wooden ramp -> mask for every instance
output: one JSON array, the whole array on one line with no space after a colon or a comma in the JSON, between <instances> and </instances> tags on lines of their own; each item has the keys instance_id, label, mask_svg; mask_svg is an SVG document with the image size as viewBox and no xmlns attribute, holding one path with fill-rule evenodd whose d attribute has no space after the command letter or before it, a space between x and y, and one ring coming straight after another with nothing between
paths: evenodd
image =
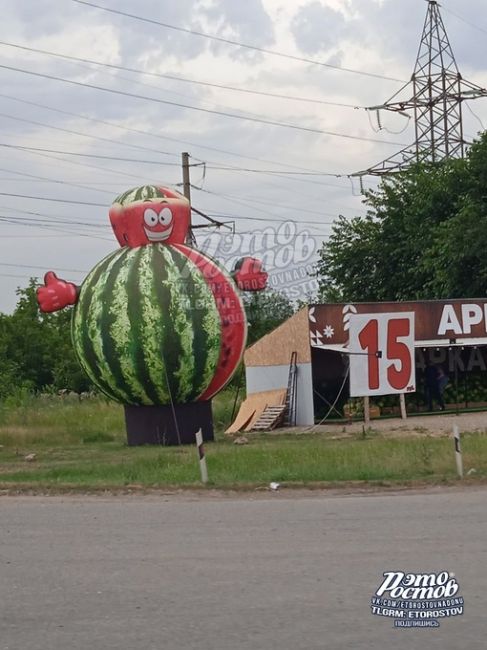
<instances>
[{"instance_id":1,"label":"wooden ramp","mask_svg":"<svg viewBox=\"0 0 487 650\"><path fill-rule=\"evenodd\" d=\"M267 406L259 417L254 423L251 430L254 431L268 431L277 428L284 421L284 417L288 408L286 404L282 405L274 406Z\"/></svg>"},{"instance_id":2,"label":"wooden ramp","mask_svg":"<svg viewBox=\"0 0 487 650\"><path fill-rule=\"evenodd\" d=\"M235 420L225 432L231 434L243 431L250 432L268 407L285 407L286 389L280 389L276 390L249 394L242 404Z\"/></svg>"}]
</instances>

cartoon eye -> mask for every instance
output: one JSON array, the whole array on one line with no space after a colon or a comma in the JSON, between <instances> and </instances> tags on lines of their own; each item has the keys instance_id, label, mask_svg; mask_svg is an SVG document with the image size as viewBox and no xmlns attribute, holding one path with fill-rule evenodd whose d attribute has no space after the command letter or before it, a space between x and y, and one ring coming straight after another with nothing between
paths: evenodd
<instances>
[{"instance_id":1,"label":"cartoon eye","mask_svg":"<svg viewBox=\"0 0 487 650\"><path fill-rule=\"evenodd\" d=\"M158 221L158 216L156 212L152 209L146 209L144 213L144 221L147 226L153 226L157 225Z\"/></svg>"},{"instance_id":2,"label":"cartoon eye","mask_svg":"<svg viewBox=\"0 0 487 650\"><path fill-rule=\"evenodd\" d=\"M162 225L167 225L171 222L173 217L172 213L170 209L166 207L162 209L159 215L159 223Z\"/></svg>"}]
</instances>

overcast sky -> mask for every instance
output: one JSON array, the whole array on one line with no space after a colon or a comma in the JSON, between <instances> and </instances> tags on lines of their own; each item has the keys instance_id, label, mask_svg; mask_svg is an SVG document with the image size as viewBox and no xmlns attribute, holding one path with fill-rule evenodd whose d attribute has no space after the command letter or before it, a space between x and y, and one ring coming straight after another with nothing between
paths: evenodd
<instances>
[{"instance_id":1,"label":"overcast sky","mask_svg":"<svg viewBox=\"0 0 487 650\"><path fill-rule=\"evenodd\" d=\"M206 162L206 167L192 167L193 206L235 224L234 248L245 247L249 234L291 219L319 245L328 236L333 218L363 214L357 180L353 183L345 176L374 165L413 141L413 125L402 116L384 115L382 132L361 107L385 102L411 76L427 6L424 0L95 0L97 4L146 19L368 74L358 74L239 47L94 8L69 0L2 0L0 65L160 100L149 101L0 67L0 311L10 312L16 303L15 289L50 269L80 284L86 272L117 246L108 223L108 206L120 191L152 181L176 186L181 181L180 152L189 151L193 163ZM443 0L443 17L463 77L487 87L487 14L484 0ZM487 120L487 100L471 102L476 117L466 110L466 134L474 136ZM142 74L153 73L292 97L287 99L240 92ZM20 49L14 45L132 68L140 72L123 71ZM227 117L223 113L294 125L298 129ZM201 244L214 249L222 234L214 234L210 242L198 235ZM71 155L75 153L132 159L136 162ZM288 174L292 171L326 173L344 177ZM177 103L220 113L196 111ZM18 147L29 147L51 151L32 151ZM315 132L332 132L355 139ZM296 238L297 249L305 240Z\"/></svg>"}]
</instances>

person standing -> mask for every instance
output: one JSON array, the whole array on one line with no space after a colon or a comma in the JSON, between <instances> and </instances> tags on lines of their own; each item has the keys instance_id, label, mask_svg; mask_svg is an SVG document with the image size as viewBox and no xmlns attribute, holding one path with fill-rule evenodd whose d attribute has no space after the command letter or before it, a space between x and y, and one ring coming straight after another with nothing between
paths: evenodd
<instances>
[{"instance_id":1,"label":"person standing","mask_svg":"<svg viewBox=\"0 0 487 650\"><path fill-rule=\"evenodd\" d=\"M426 361L425 376L425 395L429 411L433 411L433 402L437 403L440 410L444 410L445 406L442 395L443 390L446 385L443 379L442 383L442 387L440 390L440 377L444 377L448 381L445 374L441 368L441 374L438 366L432 364L430 360Z\"/></svg>"},{"instance_id":2,"label":"person standing","mask_svg":"<svg viewBox=\"0 0 487 650\"><path fill-rule=\"evenodd\" d=\"M444 391L449 381L448 377L444 371L443 367L441 365L437 366L438 374L438 388L442 403L444 409L444 401L443 397Z\"/></svg>"}]
</instances>

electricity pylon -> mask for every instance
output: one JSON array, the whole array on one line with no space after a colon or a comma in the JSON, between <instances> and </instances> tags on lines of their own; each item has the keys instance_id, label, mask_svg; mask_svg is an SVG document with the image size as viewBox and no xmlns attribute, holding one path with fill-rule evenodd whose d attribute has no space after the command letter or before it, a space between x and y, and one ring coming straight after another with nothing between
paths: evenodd
<instances>
[{"instance_id":1,"label":"electricity pylon","mask_svg":"<svg viewBox=\"0 0 487 650\"><path fill-rule=\"evenodd\" d=\"M487 90L463 79L458 68L440 12L437 0L428 0L428 9L412 79L388 101L381 105L367 108L368 111L375 111L379 115L382 110L400 113L408 117L413 113L415 126L415 143L409 146L375 166L353 175L355 176L376 175L381 176L399 171L416 162L438 162L450 158L464 158L467 142L465 141L463 128L462 105L464 101L487 96ZM412 85L412 96L402 101L396 99Z\"/></svg>"}]
</instances>

